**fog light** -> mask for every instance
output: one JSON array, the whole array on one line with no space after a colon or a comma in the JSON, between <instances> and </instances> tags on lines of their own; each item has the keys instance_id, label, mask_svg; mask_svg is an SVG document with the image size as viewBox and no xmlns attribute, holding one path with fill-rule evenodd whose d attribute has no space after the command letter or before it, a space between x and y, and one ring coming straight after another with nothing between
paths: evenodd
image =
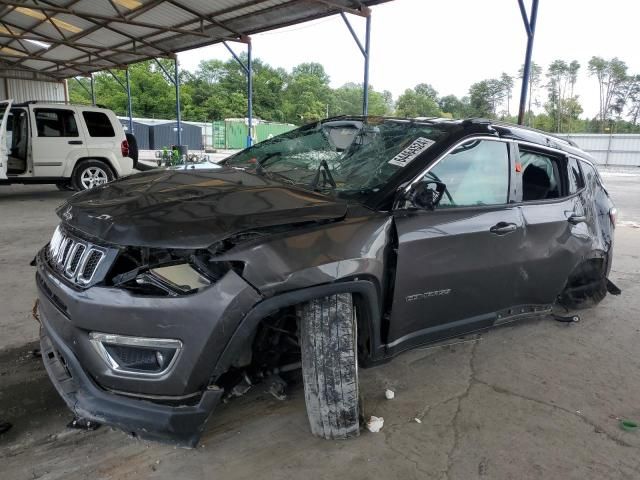
<instances>
[{"instance_id":1,"label":"fog light","mask_svg":"<svg viewBox=\"0 0 640 480\"><path fill-rule=\"evenodd\" d=\"M158 376L167 372L174 364L182 348L182 344L180 340L124 336L120 335L91 332L89 336L91 343L99 355L111 369L117 372L136 375Z\"/></svg>"}]
</instances>

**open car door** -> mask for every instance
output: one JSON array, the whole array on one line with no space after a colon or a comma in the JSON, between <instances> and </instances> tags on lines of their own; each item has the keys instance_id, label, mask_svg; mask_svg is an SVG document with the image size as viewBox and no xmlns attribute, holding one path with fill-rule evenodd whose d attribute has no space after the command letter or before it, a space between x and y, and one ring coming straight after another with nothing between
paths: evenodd
<instances>
[{"instance_id":1,"label":"open car door","mask_svg":"<svg viewBox=\"0 0 640 480\"><path fill-rule=\"evenodd\" d=\"M12 100L0 102L0 180L7 180L7 172L8 158L11 140L8 136L7 127L7 123L12 102Z\"/></svg>"}]
</instances>

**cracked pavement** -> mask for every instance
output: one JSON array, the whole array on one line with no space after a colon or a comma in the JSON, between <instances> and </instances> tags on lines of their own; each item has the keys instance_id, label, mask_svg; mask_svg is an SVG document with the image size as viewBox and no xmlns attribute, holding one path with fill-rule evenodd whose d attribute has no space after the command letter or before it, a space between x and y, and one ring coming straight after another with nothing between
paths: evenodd
<instances>
[{"instance_id":1,"label":"cracked pavement","mask_svg":"<svg viewBox=\"0 0 640 480\"><path fill-rule=\"evenodd\" d=\"M48 187L13 187L2 190L0 197L8 221L0 232L0 260L3 272L13 272L0 278L5 301L0 323L0 417L14 422L14 429L0 437L0 477L4 479L128 479L223 478L231 480L250 478L288 479L385 478L456 480L482 479L640 479L640 432L621 431L618 418L640 419L640 229L625 224L617 229L612 280L623 289L622 297L607 297L599 307L582 312L579 324L562 324L549 319L525 320L457 340L451 345L439 345L404 353L391 362L359 373L366 415L384 416L385 424L380 434L364 431L358 439L347 441L322 441L309 435L301 384L291 387L287 401L276 401L258 385L246 395L221 406L209 422L199 448L189 450L138 440L104 427L91 433L64 428L71 416L48 381L40 360L29 353L37 337L37 324L29 317L34 293L31 268L27 264L38 245L45 242L56 223L50 211L66 196ZM606 176L605 180L618 206L622 221L639 222L640 184L637 177ZM22 220L18 213L27 209L34 212L32 220ZM386 387L396 391L394 400L385 400Z\"/></svg>"}]
</instances>

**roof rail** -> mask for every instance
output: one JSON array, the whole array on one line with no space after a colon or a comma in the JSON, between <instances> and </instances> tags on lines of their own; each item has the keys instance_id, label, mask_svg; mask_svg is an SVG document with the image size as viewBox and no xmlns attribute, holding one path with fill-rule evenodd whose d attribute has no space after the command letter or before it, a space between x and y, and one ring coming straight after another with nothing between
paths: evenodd
<instances>
[{"instance_id":1,"label":"roof rail","mask_svg":"<svg viewBox=\"0 0 640 480\"><path fill-rule=\"evenodd\" d=\"M545 131L522 125L514 124L507 122L494 120L490 122L495 126L513 127L533 132L553 139L566 144L573 147L579 148L577 144L570 139L561 137Z\"/></svg>"}]
</instances>

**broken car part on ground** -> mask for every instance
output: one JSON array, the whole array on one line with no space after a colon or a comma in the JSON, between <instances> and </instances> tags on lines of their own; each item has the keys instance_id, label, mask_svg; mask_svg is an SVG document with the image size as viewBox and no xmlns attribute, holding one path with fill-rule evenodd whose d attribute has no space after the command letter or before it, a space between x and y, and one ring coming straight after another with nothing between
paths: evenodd
<instances>
[{"instance_id":1,"label":"broken car part on ground","mask_svg":"<svg viewBox=\"0 0 640 480\"><path fill-rule=\"evenodd\" d=\"M142 437L195 445L212 410L240 382L253 382L301 367L311 432L325 438L346 438L360 433L358 368L377 364L409 348L527 317L548 315L556 304L571 309L594 305L616 288L607 278L611 263L616 211L590 157L569 142L529 129L482 120L414 119L342 117L311 124L248 148L212 168L187 171L148 171L73 196L57 210L62 222L36 259L43 360L51 380L77 417L118 427Z\"/></svg>"}]
</instances>

